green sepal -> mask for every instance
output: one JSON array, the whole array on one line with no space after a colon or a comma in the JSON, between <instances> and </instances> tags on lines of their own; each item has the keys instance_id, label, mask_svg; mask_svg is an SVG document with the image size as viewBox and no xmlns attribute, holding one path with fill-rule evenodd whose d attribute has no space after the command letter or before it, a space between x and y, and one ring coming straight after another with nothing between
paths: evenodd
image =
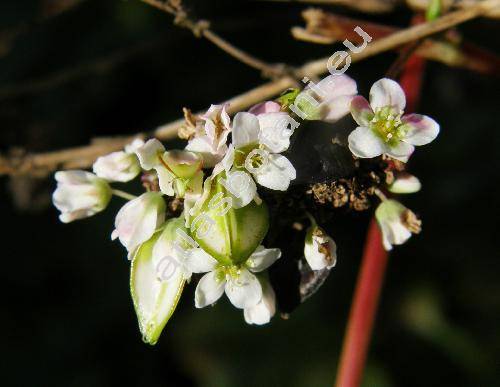
<instances>
[{"instance_id":1,"label":"green sepal","mask_svg":"<svg viewBox=\"0 0 500 387\"><path fill-rule=\"evenodd\" d=\"M134 257L131 265L130 288L134 306L137 316L142 337L144 342L152 345L156 344L160 335L175 309L182 293L185 281L181 270L177 270L175 274L168 280L160 281L157 275L157 271L152 258L152 253L154 245L157 241L162 233L168 230L164 229L154 234L153 237L139 247Z\"/></svg>"},{"instance_id":2,"label":"green sepal","mask_svg":"<svg viewBox=\"0 0 500 387\"><path fill-rule=\"evenodd\" d=\"M294 103L297 96L300 92L300 89L296 88L290 88L288 89L282 93L280 97L278 97L276 101L282 106L282 110L288 109L286 108Z\"/></svg>"}]
</instances>

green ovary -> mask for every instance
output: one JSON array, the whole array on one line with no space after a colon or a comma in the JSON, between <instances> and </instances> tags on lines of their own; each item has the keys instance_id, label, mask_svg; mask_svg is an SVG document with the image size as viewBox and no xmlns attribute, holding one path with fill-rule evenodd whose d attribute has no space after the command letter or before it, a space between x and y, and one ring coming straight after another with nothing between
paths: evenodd
<instances>
[{"instance_id":1,"label":"green ovary","mask_svg":"<svg viewBox=\"0 0 500 387\"><path fill-rule=\"evenodd\" d=\"M397 110L389 106L376 109L375 113L369 125L372 130L389 145L395 145L406 136L407 130L401 120L402 112Z\"/></svg>"}]
</instances>

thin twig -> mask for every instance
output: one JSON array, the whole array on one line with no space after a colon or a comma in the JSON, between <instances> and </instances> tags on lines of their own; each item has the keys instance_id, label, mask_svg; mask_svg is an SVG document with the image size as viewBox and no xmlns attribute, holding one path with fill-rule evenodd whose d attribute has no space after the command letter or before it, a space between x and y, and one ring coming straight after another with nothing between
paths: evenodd
<instances>
[{"instance_id":1,"label":"thin twig","mask_svg":"<svg viewBox=\"0 0 500 387\"><path fill-rule=\"evenodd\" d=\"M356 26L360 26L374 41L388 36L400 30L396 27L391 27L358 19L341 16L318 9L307 9L301 13L306 22L306 27L293 27L291 31L294 38L316 44L331 44L346 39L357 45L363 43L363 38L353 30ZM419 56L453 67L459 67L489 75L500 75L500 57L493 53L478 47L462 39L458 41L456 30L450 30L445 34L436 38L423 39L422 44L417 47L416 52Z\"/></svg>"},{"instance_id":2,"label":"thin twig","mask_svg":"<svg viewBox=\"0 0 500 387\"><path fill-rule=\"evenodd\" d=\"M344 6L358 11L377 14L378 13L384 13L389 12L393 10L397 4L401 2L400 0L358 0L354 1L350 0L266 0L264 1L281 2L292 2L314 4L329 5L333 5Z\"/></svg>"},{"instance_id":3,"label":"thin twig","mask_svg":"<svg viewBox=\"0 0 500 387\"><path fill-rule=\"evenodd\" d=\"M85 168L90 166L98 156L117 150L138 136L152 135L162 140L167 140L176 137L177 131L184 123L184 119L180 119L160 127L150 133L141 133L135 136L113 138L100 141L84 147L72 148L60 151L37 154L29 154L0 158L0 174L18 175L22 174L43 175L60 168ZM470 8L453 12L434 21L412 27L371 43L359 54L352 54L352 61L356 62L402 45L417 39L423 38L479 16L497 6L500 0L488 0ZM230 104L229 113L235 113L263 100L271 98L288 88L296 86L296 80L290 76L286 76L269 82L226 101ZM328 58L324 58L307 63L296 71L299 75L318 76L328 71L326 65Z\"/></svg>"},{"instance_id":4,"label":"thin twig","mask_svg":"<svg viewBox=\"0 0 500 387\"><path fill-rule=\"evenodd\" d=\"M209 28L210 22L203 20L194 20L190 18L182 6L182 2L178 0L174 1L170 0L166 1L156 0L139 0L162 11L175 16L174 23L190 30L198 37L203 37L236 59L249 66L260 71L264 77L275 78L284 75L287 70L285 66L281 64L270 64L242 50L230 43L214 32Z\"/></svg>"}]
</instances>

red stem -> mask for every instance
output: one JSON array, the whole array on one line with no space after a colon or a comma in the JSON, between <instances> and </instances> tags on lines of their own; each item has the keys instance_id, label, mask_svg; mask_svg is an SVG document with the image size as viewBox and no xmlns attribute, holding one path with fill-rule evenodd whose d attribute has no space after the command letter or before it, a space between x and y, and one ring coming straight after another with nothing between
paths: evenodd
<instances>
[{"instance_id":1,"label":"red stem","mask_svg":"<svg viewBox=\"0 0 500 387\"><path fill-rule=\"evenodd\" d=\"M377 307L387 262L388 255L382 246L380 229L373 218L370 223L366 240L362 264L358 278L345 336L336 383L336 387L358 387L361 383L362 377Z\"/></svg>"},{"instance_id":2,"label":"red stem","mask_svg":"<svg viewBox=\"0 0 500 387\"><path fill-rule=\"evenodd\" d=\"M382 236L376 221L372 219L370 223L366 239L362 262L357 282L349 317L337 374L336 387L357 387L361 385L365 365L384 276L388 259L388 254L382 246ZM407 103L406 108L407 112L413 112L419 99L425 62L423 58L413 55L406 62L400 78L400 83L407 97ZM416 17L413 22L418 23L420 17Z\"/></svg>"}]
</instances>

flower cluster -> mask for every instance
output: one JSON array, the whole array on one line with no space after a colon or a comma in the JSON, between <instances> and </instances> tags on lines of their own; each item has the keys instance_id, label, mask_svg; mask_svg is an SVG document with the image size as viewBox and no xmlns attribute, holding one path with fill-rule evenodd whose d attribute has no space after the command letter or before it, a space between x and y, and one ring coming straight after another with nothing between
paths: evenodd
<instances>
[{"instance_id":1,"label":"flower cluster","mask_svg":"<svg viewBox=\"0 0 500 387\"><path fill-rule=\"evenodd\" d=\"M356 157L373 157L385 154L396 159L406 161L416 145L423 145L436 137L439 128L431 118L414 114L403 116L404 94L395 81L384 79L374 85L370 93L370 103L357 95L356 83L345 75L328 77L316 85L310 85L301 93L296 92L290 100L267 101L253 107L247 112L239 112L231 120L227 105L212 105L205 114L191 119L185 149L166 149L158 139L135 140L123 150L98 158L93 165L93 173L79 170L56 172L58 186L53 195L54 205L60 210L62 223L91 216L105 209L113 194L127 200L116 216L111 238L119 240L131 261L131 292L144 341L154 344L174 311L186 283L190 282L194 274L202 274L195 289L195 307L201 308L214 304L225 293L232 304L242 310L246 323L262 325L269 322L276 310L276 297L267 271L282 255L279 248L267 248L262 245L269 229L269 214L267 206L259 194L259 190L286 191L296 178L296 170L286 155L294 130L298 125L296 117L311 120L336 121L351 112L359 127L349 135L349 148ZM412 213L394 200L385 199L375 213L382 229L386 248L405 242L412 232L418 232L420 223ZM333 240L308 213L311 223L305 234L304 257L311 270L328 270L336 265L338 248ZM140 176L147 191L137 197L111 187L112 182L126 183ZM420 184L416 178L402 176L389 187L390 192L400 193L419 190ZM167 201L183 201L183 212L178 218L167 214Z\"/></svg>"}]
</instances>

